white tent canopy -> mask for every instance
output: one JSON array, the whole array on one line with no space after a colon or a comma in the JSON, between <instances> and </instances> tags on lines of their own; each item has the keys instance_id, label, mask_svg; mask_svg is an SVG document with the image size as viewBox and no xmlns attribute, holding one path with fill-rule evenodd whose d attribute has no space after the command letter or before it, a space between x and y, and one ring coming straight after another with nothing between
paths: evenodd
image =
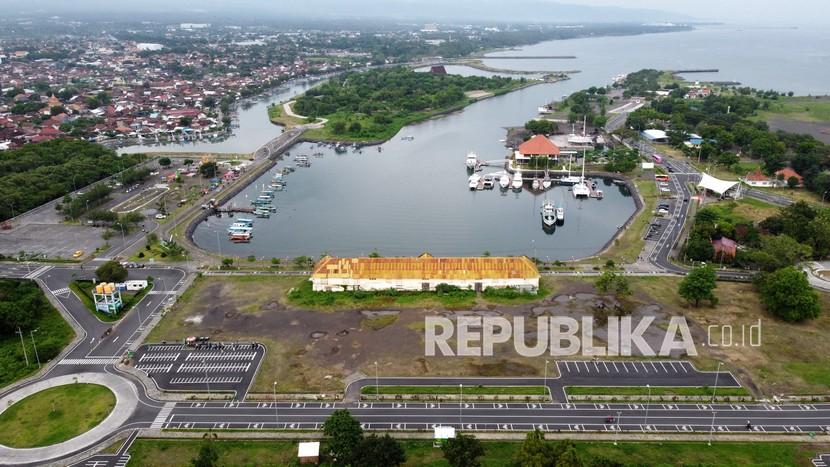
<instances>
[{"instance_id":1,"label":"white tent canopy","mask_svg":"<svg viewBox=\"0 0 830 467\"><path fill-rule=\"evenodd\" d=\"M739 181L731 181L721 180L704 173L703 174L697 188L702 188L716 193L722 196L731 189L739 185Z\"/></svg>"}]
</instances>

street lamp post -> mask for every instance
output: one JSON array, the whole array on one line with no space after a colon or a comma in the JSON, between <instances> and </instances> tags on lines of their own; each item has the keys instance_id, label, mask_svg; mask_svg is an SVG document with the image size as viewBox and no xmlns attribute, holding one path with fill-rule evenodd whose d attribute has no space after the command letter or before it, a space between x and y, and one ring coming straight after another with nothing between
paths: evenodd
<instances>
[{"instance_id":1,"label":"street lamp post","mask_svg":"<svg viewBox=\"0 0 830 467\"><path fill-rule=\"evenodd\" d=\"M23 334L20 327L19 326L16 332L16 333L20 335L21 343L22 348L27 368L29 364L29 363L28 359L23 338Z\"/></svg>"},{"instance_id":2,"label":"street lamp post","mask_svg":"<svg viewBox=\"0 0 830 467\"><path fill-rule=\"evenodd\" d=\"M126 244L125 233L123 223L119 223L119 225L122 235L122 248L124 249L126 248Z\"/></svg>"},{"instance_id":3,"label":"street lamp post","mask_svg":"<svg viewBox=\"0 0 830 467\"><path fill-rule=\"evenodd\" d=\"M274 422L275 428L279 425L280 421L280 416L279 409L277 406L277 383L278 382L274 381L274 387L273 385L274 391Z\"/></svg>"},{"instance_id":4,"label":"street lamp post","mask_svg":"<svg viewBox=\"0 0 830 467\"><path fill-rule=\"evenodd\" d=\"M716 375L711 402L713 404L715 401L715 397L717 388L718 380L720 369L722 362L718 362Z\"/></svg>"},{"instance_id":5,"label":"street lamp post","mask_svg":"<svg viewBox=\"0 0 830 467\"><path fill-rule=\"evenodd\" d=\"M377 361L374 361L374 364L376 372L376 386L375 384L376 390L376 400L379 400L379 384L378 369L378 365Z\"/></svg>"},{"instance_id":6,"label":"street lamp post","mask_svg":"<svg viewBox=\"0 0 830 467\"><path fill-rule=\"evenodd\" d=\"M621 431L621 411L617 411L617 435L615 440L614 443L615 447L617 444L617 440L619 439Z\"/></svg>"},{"instance_id":7,"label":"street lamp post","mask_svg":"<svg viewBox=\"0 0 830 467\"><path fill-rule=\"evenodd\" d=\"M39 330L40 329L35 329L30 331L30 335L32 342L35 355L38 366L38 368L41 368L41 364L39 360L39 356L37 350L35 341L33 336L34 332L38 332Z\"/></svg>"},{"instance_id":8,"label":"street lamp post","mask_svg":"<svg viewBox=\"0 0 830 467\"><path fill-rule=\"evenodd\" d=\"M647 384L648 395L645 416L645 420L646 430L648 430L648 419L650 404L650 397L651 391L650 384Z\"/></svg>"},{"instance_id":9,"label":"street lamp post","mask_svg":"<svg viewBox=\"0 0 830 467\"><path fill-rule=\"evenodd\" d=\"M712 420L710 428L710 434L708 442L708 446L711 446L713 438L714 428L714 424L716 413L717 412L713 410L712 415Z\"/></svg>"},{"instance_id":10,"label":"street lamp post","mask_svg":"<svg viewBox=\"0 0 830 467\"><path fill-rule=\"evenodd\" d=\"M205 377L208 395L208 400L212 399L211 398L211 395L210 390L208 373L206 363L206 361L203 357L202 361Z\"/></svg>"},{"instance_id":11,"label":"street lamp post","mask_svg":"<svg viewBox=\"0 0 830 467\"><path fill-rule=\"evenodd\" d=\"M544 391L547 391L547 372L548 368L549 360L545 360L544 379Z\"/></svg>"},{"instance_id":12,"label":"street lamp post","mask_svg":"<svg viewBox=\"0 0 830 467\"><path fill-rule=\"evenodd\" d=\"M459 384L459 430L463 428L462 418L463 400L463 384Z\"/></svg>"},{"instance_id":13,"label":"street lamp post","mask_svg":"<svg viewBox=\"0 0 830 467\"><path fill-rule=\"evenodd\" d=\"M826 202L825 198L828 193L830 193L830 190L827 190L823 193L822 198L822 202L824 203Z\"/></svg>"}]
</instances>

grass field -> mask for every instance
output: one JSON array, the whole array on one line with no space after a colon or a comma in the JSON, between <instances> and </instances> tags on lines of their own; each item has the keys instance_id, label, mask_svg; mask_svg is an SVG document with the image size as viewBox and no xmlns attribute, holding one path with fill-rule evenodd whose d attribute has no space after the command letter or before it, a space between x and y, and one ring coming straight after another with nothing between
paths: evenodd
<instances>
[{"instance_id":1,"label":"grass field","mask_svg":"<svg viewBox=\"0 0 830 467\"><path fill-rule=\"evenodd\" d=\"M826 338L826 331L830 326L830 294L819 292L823 313L818 319L798 324L782 322L766 312L752 284L719 282L715 292L720 301L716 307L691 307L676 294L680 279L671 277L629 278L635 296L647 295L665 307L681 313L700 327L701 331L693 336L700 355L692 359L700 370L714 370L718 361L722 361L745 385L750 391L756 390L764 395L797 394L827 394L830 390L830 361L826 357L830 349L830 344ZM757 324L761 322L761 340L758 346L751 345L741 334L749 332L748 327ZM732 345L722 345L729 342L728 332L732 332Z\"/></svg>"},{"instance_id":2,"label":"grass field","mask_svg":"<svg viewBox=\"0 0 830 467\"><path fill-rule=\"evenodd\" d=\"M541 386L466 386L461 388L464 396L487 395L545 395L547 392L545 388ZM389 395L408 394L423 394L427 395L440 394L458 394L460 388L456 386L380 386L377 391L381 394ZM372 385L362 387L361 393L365 395L372 395L376 394L376 386Z\"/></svg>"},{"instance_id":3,"label":"grass field","mask_svg":"<svg viewBox=\"0 0 830 467\"><path fill-rule=\"evenodd\" d=\"M284 126L284 127L289 128L309 123L302 119L284 114L282 103L277 103L269 106L267 109L269 118L272 123Z\"/></svg>"},{"instance_id":4,"label":"grass field","mask_svg":"<svg viewBox=\"0 0 830 467\"><path fill-rule=\"evenodd\" d=\"M714 388L704 387L652 387L650 393L653 396L709 396L713 395L713 391L718 396L746 396L750 395L745 389L739 388L718 388L715 392ZM593 395L648 396L649 392L648 388L642 387L607 387L575 386L566 388L567 395Z\"/></svg>"},{"instance_id":5,"label":"grass field","mask_svg":"<svg viewBox=\"0 0 830 467\"><path fill-rule=\"evenodd\" d=\"M776 100L769 100L770 105L768 110L759 110L757 119L766 120L772 116L782 116L792 120L804 121L823 122L830 121L830 97L826 96L808 97L810 96L796 96L792 97L780 97Z\"/></svg>"},{"instance_id":6,"label":"grass field","mask_svg":"<svg viewBox=\"0 0 830 467\"><path fill-rule=\"evenodd\" d=\"M72 281L69 285L70 289L88 309L92 313L100 320L104 322L114 322L120 320L133 306L141 301L144 297L153 287L153 283L149 282L146 288L135 293L122 291L122 296L123 307L118 313L113 315L97 310L92 295L92 291L93 285L92 281Z\"/></svg>"},{"instance_id":7,"label":"grass field","mask_svg":"<svg viewBox=\"0 0 830 467\"><path fill-rule=\"evenodd\" d=\"M705 207L718 213L723 219L729 219L732 223L745 222L758 222L778 213L779 208L765 202L751 198L744 198L740 200L723 201L706 204Z\"/></svg>"},{"instance_id":8,"label":"grass field","mask_svg":"<svg viewBox=\"0 0 830 467\"><path fill-rule=\"evenodd\" d=\"M611 260L618 264L634 262L640 254L645 244L643 237L647 226L653 216L653 212L656 208L658 198L657 187L653 179L645 177L640 177L635 181L636 187L643 199L644 207L621 236L603 253L599 257L603 262Z\"/></svg>"},{"instance_id":9,"label":"grass field","mask_svg":"<svg viewBox=\"0 0 830 467\"><path fill-rule=\"evenodd\" d=\"M626 465L671 466L685 465L729 467L750 465L762 467L795 466L810 466L810 459L818 452L826 452L830 445L798 443L730 443L717 441L710 446L705 443L685 442L642 443L622 442L617 446L607 442L577 442L576 447L583 461L593 457L613 459ZM218 440L216 446L219 453L218 465L275 466L292 465L297 452L297 442L284 441ZM140 438L135 441L130 449L131 458L128 466L179 466L189 464L190 460L197 456L202 440L144 439ZM404 467L448 467L441 450L433 447L430 440L403 440L407 460ZM483 467L512 467L521 443L508 441L484 441L485 454L481 461ZM331 465L323 461L322 465Z\"/></svg>"},{"instance_id":10,"label":"grass field","mask_svg":"<svg viewBox=\"0 0 830 467\"><path fill-rule=\"evenodd\" d=\"M71 384L47 389L17 402L0 415L0 443L9 447L26 448L44 446L58 443L72 438L98 425L112 410L115 404L115 396L107 387L91 384Z\"/></svg>"},{"instance_id":11,"label":"grass field","mask_svg":"<svg viewBox=\"0 0 830 467\"><path fill-rule=\"evenodd\" d=\"M476 295L474 291L463 290L444 294L439 294L435 292L411 292L383 291L371 292L367 291L327 292L314 292L310 281L304 280L295 287L293 291L288 294L287 301L291 305L331 311L360 308L365 309L380 309L388 307L402 307L406 308L439 306L447 308L468 308L474 305L476 301Z\"/></svg>"}]
</instances>

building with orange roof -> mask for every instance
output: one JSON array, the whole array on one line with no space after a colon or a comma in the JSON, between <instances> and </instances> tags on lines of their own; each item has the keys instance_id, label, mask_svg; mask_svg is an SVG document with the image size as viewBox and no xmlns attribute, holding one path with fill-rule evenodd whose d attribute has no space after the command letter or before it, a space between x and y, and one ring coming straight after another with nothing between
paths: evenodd
<instances>
[{"instance_id":1,"label":"building with orange roof","mask_svg":"<svg viewBox=\"0 0 830 467\"><path fill-rule=\"evenodd\" d=\"M310 279L314 291L375 290L430 291L440 284L446 284L470 290L482 291L488 287L499 288L509 287L534 293L538 290L540 275L534 263L526 256L510 257L434 257L427 252L417 257L400 257L378 258L366 257L346 258L324 257L316 265Z\"/></svg>"},{"instance_id":2,"label":"building with orange roof","mask_svg":"<svg viewBox=\"0 0 830 467\"><path fill-rule=\"evenodd\" d=\"M775 172L776 178L777 180L781 181L782 186L788 186L788 181L791 177L795 177L798 181L797 185L798 187L803 186L803 180L802 176L795 171L789 167L785 167Z\"/></svg>"},{"instance_id":3,"label":"building with orange roof","mask_svg":"<svg viewBox=\"0 0 830 467\"><path fill-rule=\"evenodd\" d=\"M546 157L558 160L560 153L560 148L547 137L543 135L535 135L530 139L521 144L515 154L516 163L521 163L529 161L532 157Z\"/></svg>"}]
</instances>

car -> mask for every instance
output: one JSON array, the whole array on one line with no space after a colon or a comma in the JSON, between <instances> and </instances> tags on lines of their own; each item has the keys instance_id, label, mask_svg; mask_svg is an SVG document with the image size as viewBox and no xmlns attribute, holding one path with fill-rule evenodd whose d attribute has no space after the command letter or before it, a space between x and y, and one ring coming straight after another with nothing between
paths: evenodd
<instances>
[{"instance_id":1,"label":"car","mask_svg":"<svg viewBox=\"0 0 830 467\"><path fill-rule=\"evenodd\" d=\"M81 250L77 250L72 254L73 258L79 258L83 256L83 251Z\"/></svg>"},{"instance_id":2,"label":"car","mask_svg":"<svg viewBox=\"0 0 830 467\"><path fill-rule=\"evenodd\" d=\"M606 416L605 423L608 424L613 424L616 422L616 418L613 416L608 416L607 418Z\"/></svg>"},{"instance_id":3,"label":"car","mask_svg":"<svg viewBox=\"0 0 830 467\"><path fill-rule=\"evenodd\" d=\"M155 215L156 220L157 219L165 219L167 216L165 214L159 213Z\"/></svg>"}]
</instances>

